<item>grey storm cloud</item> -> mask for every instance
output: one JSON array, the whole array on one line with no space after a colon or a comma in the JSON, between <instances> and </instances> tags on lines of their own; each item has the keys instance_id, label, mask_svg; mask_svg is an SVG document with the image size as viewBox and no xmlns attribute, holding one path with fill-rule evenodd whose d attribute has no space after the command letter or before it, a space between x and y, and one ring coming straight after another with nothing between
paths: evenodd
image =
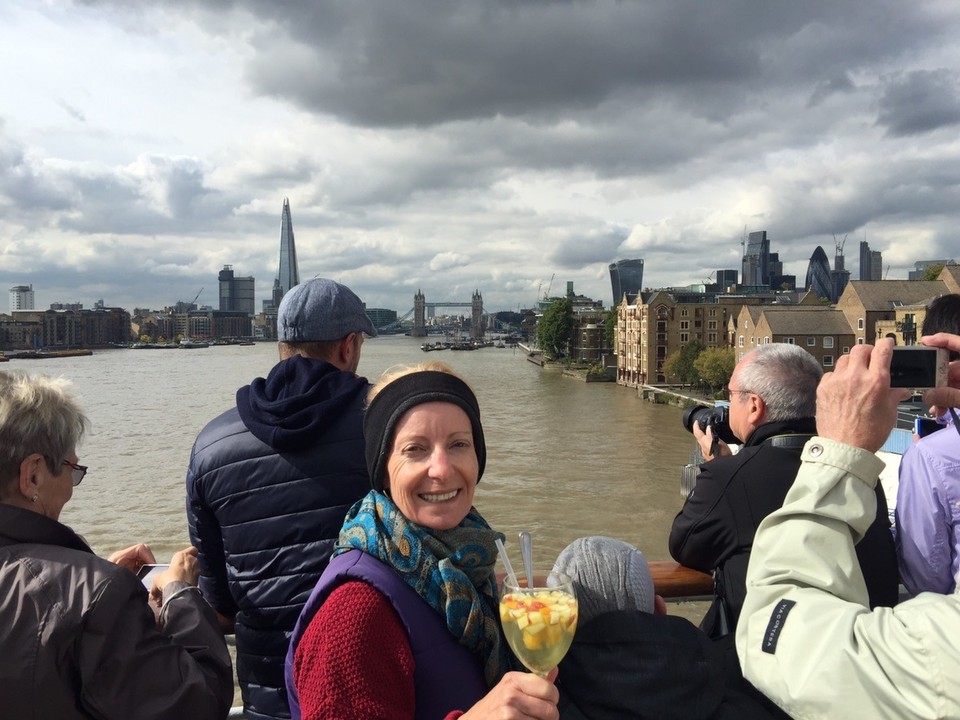
<instances>
[{"instance_id":1,"label":"grey storm cloud","mask_svg":"<svg viewBox=\"0 0 960 720\"><path fill-rule=\"evenodd\" d=\"M689 0L674 3L461 1L433 0L396 3L384 0L358 5L329 1L303 3L298 13L287 3L246 2L240 4L285 29L290 37L260 36L261 55L248 70L251 82L258 91L287 98L301 106L366 126L434 125L457 120L494 118L498 116L538 118L592 111L622 93L635 94L640 102L655 103L671 98L709 116L714 111L700 100L706 90L710 103L727 96L733 104L741 101L745 81L761 89L807 82L840 62L854 68L883 56L894 57L919 33L935 33L934 19L898 2L769 2L759 7L753 2L700 3ZM803 63L788 63L795 54L804 56ZM711 88L727 89L711 98Z\"/></svg>"},{"instance_id":2,"label":"grey storm cloud","mask_svg":"<svg viewBox=\"0 0 960 720\"><path fill-rule=\"evenodd\" d=\"M954 70L939 69L932 71L917 71L897 75L887 83L880 101L878 124L887 128L889 134L895 136L914 135L960 124L960 73Z\"/></svg>"}]
</instances>

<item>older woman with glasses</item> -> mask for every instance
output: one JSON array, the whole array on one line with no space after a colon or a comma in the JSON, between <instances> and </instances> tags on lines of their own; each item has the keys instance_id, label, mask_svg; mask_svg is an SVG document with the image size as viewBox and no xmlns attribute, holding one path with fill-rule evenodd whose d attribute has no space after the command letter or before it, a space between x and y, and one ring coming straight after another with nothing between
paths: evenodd
<instances>
[{"instance_id":1,"label":"older woman with glasses","mask_svg":"<svg viewBox=\"0 0 960 720\"><path fill-rule=\"evenodd\" d=\"M59 522L60 513L88 471L75 453L88 421L69 393L67 380L0 372L0 624L4 628L0 669L0 694L3 718L41 717L65 720L88 718L224 718L229 710L233 692L231 661L215 616L197 590L198 565L192 547L173 555L169 569L155 579L153 593L161 606L157 616L149 605L146 589L132 571L154 558L147 545L134 546L111 556L112 562L97 557L78 534Z\"/></svg>"}]
</instances>

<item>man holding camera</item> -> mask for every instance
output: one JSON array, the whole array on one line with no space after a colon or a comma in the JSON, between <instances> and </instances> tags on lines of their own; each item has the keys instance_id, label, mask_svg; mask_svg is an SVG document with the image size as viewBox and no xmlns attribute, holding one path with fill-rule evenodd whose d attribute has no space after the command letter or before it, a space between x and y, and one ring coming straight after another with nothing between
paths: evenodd
<instances>
[{"instance_id":1,"label":"man holding camera","mask_svg":"<svg viewBox=\"0 0 960 720\"><path fill-rule=\"evenodd\" d=\"M768 514L780 507L800 468L800 453L806 441L816 433L816 390L823 372L813 355L793 344L777 343L760 346L741 358L730 380L729 435L744 442L736 454L716 435L725 433L726 428L692 422L691 429L705 458L693 490L673 522L669 540L670 554L683 565L715 574L715 598L700 626L714 638L727 636L735 630L746 591L746 571L756 527ZM883 489L878 483L876 517L856 551L869 593L871 607L895 605L899 593L895 551Z\"/></svg>"}]
</instances>

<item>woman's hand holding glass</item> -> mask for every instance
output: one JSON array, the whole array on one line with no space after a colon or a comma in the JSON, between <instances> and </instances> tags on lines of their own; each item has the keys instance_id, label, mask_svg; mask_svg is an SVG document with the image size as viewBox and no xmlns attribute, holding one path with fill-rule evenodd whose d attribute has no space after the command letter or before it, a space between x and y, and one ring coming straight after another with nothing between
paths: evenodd
<instances>
[{"instance_id":1,"label":"woman's hand holding glass","mask_svg":"<svg viewBox=\"0 0 960 720\"><path fill-rule=\"evenodd\" d=\"M559 700L559 692L553 684L558 671L553 670L545 678L534 674L519 672L509 672L504 675L500 682L467 712L461 716L462 720L474 720L514 718L536 718L540 720L559 720L559 713L557 707Z\"/></svg>"}]
</instances>

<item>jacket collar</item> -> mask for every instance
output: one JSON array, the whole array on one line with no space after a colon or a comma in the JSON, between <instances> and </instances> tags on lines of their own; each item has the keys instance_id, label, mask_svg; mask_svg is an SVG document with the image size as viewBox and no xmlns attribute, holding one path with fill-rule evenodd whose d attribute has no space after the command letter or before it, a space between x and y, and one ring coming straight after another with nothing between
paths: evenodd
<instances>
[{"instance_id":1,"label":"jacket collar","mask_svg":"<svg viewBox=\"0 0 960 720\"><path fill-rule=\"evenodd\" d=\"M39 513L0 502L0 547L17 544L32 543L60 546L80 551L93 552L87 544L70 528Z\"/></svg>"},{"instance_id":2,"label":"jacket collar","mask_svg":"<svg viewBox=\"0 0 960 720\"><path fill-rule=\"evenodd\" d=\"M766 423L756 428L747 439L743 446L757 446L775 435L794 434L816 435L816 423L815 418L800 418L791 420Z\"/></svg>"}]
</instances>

